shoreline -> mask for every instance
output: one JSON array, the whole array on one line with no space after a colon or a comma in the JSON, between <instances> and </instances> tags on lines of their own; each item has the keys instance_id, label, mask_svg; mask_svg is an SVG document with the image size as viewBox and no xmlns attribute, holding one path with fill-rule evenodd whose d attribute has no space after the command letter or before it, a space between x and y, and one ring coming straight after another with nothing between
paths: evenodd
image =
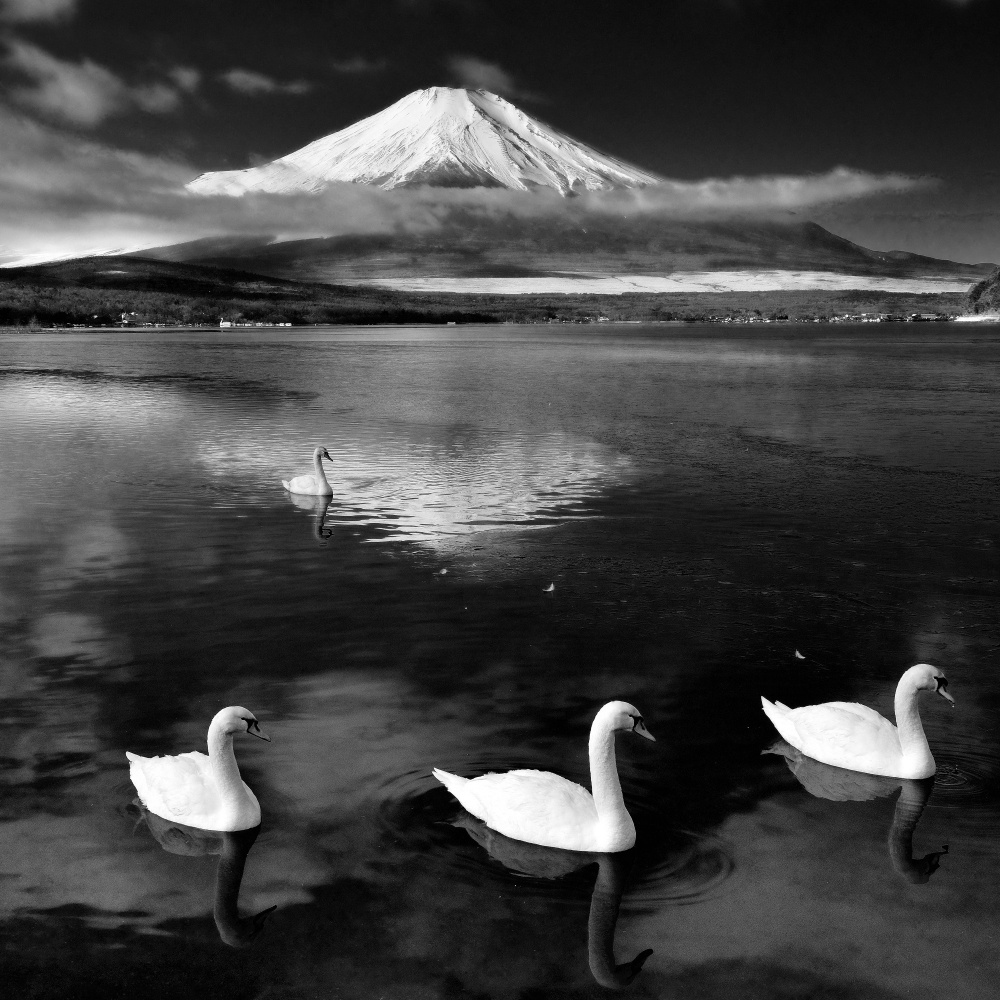
<instances>
[{"instance_id":1,"label":"shoreline","mask_svg":"<svg viewBox=\"0 0 1000 1000\"><path fill-rule=\"evenodd\" d=\"M433 330L450 327L494 329L498 328L595 326L612 328L625 326L674 327L695 326L786 327L894 325L903 326L956 323L1000 324L1000 315L947 316L914 319L908 318L881 319L850 317L790 318L777 319L736 316L677 319L596 320L522 321L511 320L488 323L481 322L343 323L323 323L288 325L259 324L221 327L209 324L190 324L104 325L86 326L81 324L31 327L25 326L0 325L0 335L23 335L126 332L134 333L159 332L173 333L188 332L232 334L260 332L265 333L331 329L384 330L422 329Z\"/></svg>"},{"instance_id":2,"label":"shoreline","mask_svg":"<svg viewBox=\"0 0 1000 1000\"><path fill-rule=\"evenodd\" d=\"M673 284L674 290L641 288L619 276L563 277L557 291L541 292L521 279L488 279L501 284L500 291L474 292L462 278L459 291L407 291L383 287L379 283L343 285L298 282L127 258L120 269L109 273L90 260L34 272L0 275L0 322L9 329L137 328L264 329L325 326L355 326L476 324L670 322L740 323L775 322L860 322L955 319L971 307L966 284L943 279L872 279L805 271L703 272L629 279ZM766 285L814 285L819 273L828 286L767 290ZM698 286L692 291L677 291L686 281ZM919 291L898 291L901 284L916 286ZM436 278L423 280L439 283L453 279ZM744 290L725 290L739 284Z\"/></svg>"}]
</instances>

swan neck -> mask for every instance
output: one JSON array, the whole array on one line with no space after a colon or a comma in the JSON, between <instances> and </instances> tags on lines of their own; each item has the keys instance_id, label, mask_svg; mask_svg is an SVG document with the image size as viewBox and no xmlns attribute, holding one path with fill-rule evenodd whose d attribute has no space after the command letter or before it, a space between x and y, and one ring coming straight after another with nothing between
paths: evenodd
<instances>
[{"instance_id":1,"label":"swan neck","mask_svg":"<svg viewBox=\"0 0 1000 1000\"><path fill-rule=\"evenodd\" d=\"M617 974L614 952L614 938L623 890L622 880L613 856L604 855L598 860L599 871L592 895L588 924L588 962L593 976L599 984L613 988L622 985Z\"/></svg>"},{"instance_id":2,"label":"swan neck","mask_svg":"<svg viewBox=\"0 0 1000 1000\"><path fill-rule=\"evenodd\" d=\"M329 484L324 471L322 456L319 454L314 454L314 468L316 480L324 485L328 486Z\"/></svg>"},{"instance_id":3,"label":"swan neck","mask_svg":"<svg viewBox=\"0 0 1000 1000\"><path fill-rule=\"evenodd\" d=\"M907 777L923 777L934 773L934 764L920 717L918 705L918 690L910 678L905 674L897 686L894 702L896 725L903 759L911 773Z\"/></svg>"},{"instance_id":4,"label":"swan neck","mask_svg":"<svg viewBox=\"0 0 1000 1000\"><path fill-rule=\"evenodd\" d=\"M259 827L240 832L253 837L230 833L224 834L224 842L217 869L214 909L217 919L235 919L238 915L238 898L248 852L259 831Z\"/></svg>"},{"instance_id":5,"label":"swan neck","mask_svg":"<svg viewBox=\"0 0 1000 1000\"><path fill-rule=\"evenodd\" d=\"M891 843L895 845L905 846L906 855L908 860L914 831L926 805L930 792L931 778L923 781L904 781L896 804L889 838Z\"/></svg>"},{"instance_id":6,"label":"swan neck","mask_svg":"<svg viewBox=\"0 0 1000 1000\"><path fill-rule=\"evenodd\" d=\"M888 837L888 849L892 865L895 871L911 881L921 882L926 881L929 875L926 864L913 858L912 848L914 832L928 800L933 786L933 778L904 781L895 808L893 820Z\"/></svg>"},{"instance_id":7,"label":"swan neck","mask_svg":"<svg viewBox=\"0 0 1000 1000\"><path fill-rule=\"evenodd\" d=\"M630 961L619 964L615 962L614 945L615 931L627 872L631 864L630 852L600 855L598 859L599 870L592 896L588 925L588 961L593 976L600 985L610 989L619 990L633 982L652 952L649 948L638 954Z\"/></svg>"},{"instance_id":8,"label":"swan neck","mask_svg":"<svg viewBox=\"0 0 1000 1000\"><path fill-rule=\"evenodd\" d=\"M628 816L625 806L617 769L615 749L615 732L604 720L597 718L592 727L589 744L589 754L591 774L592 793L599 821L616 820Z\"/></svg>"},{"instance_id":9,"label":"swan neck","mask_svg":"<svg viewBox=\"0 0 1000 1000\"><path fill-rule=\"evenodd\" d=\"M238 899L248 853L256 839L260 830L259 826L249 830L223 834L223 848L218 864L216 876L216 889L213 910L214 919L221 938L225 943L235 947L241 946L247 936L244 924L248 923L239 917Z\"/></svg>"},{"instance_id":10,"label":"swan neck","mask_svg":"<svg viewBox=\"0 0 1000 1000\"><path fill-rule=\"evenodd\" d=\"M227 732L213 724L208 733L208 750L212 768L217 780L220 791L224 798L241 798L242 786L243 785L233 748L233 734Z\"/></svg>"}]
</instances>

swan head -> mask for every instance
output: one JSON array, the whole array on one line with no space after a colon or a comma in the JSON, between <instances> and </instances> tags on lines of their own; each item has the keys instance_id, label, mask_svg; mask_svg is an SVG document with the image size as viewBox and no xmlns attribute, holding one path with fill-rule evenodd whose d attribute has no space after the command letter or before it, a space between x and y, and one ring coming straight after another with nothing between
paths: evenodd
<instances>
[{"instance_id":1,"label":"swan head","mask_svg":"<svg viewBox=\"0 0 1000 1000\"><path fill-rule=\"evenodd\" d=\"M948 845L943 845L943 850L926 854L922 859L914 859L909 867L899 871L906 880L914 884L925 884L940 866L942 856L948 853Z\"/></svg>"},{"instance_id":2,"label":"swan head","mask_svg":"<svg viewBox=\"0 0 1000 1000\"><path fill-rule=\"evenodd\" d=\"M228 917L218 914L214 916L221 941L230 947L238 949L243 948L252 943L262 930L268 916L278 908L275 904L251 917Z\"/></svg>"},{"instance_id":3,"label":"swan head","mask_svg":"<svg viewBox=\"0 0 1000 1000\"><path fill-rule=\"evenodd\" d=\"M594 723L595 727L600 724L613 732L619 730L633 733L655 743L655 739L646 727L642 715L636 707L624 701L614 701L606 704L599 711Z\"/></svg>"},{"instance_id":4,"label":"swan head","mask_svg":"<svg viewBox=\"0 0 1000 1000\"><path fill-rule=\"evenodd\" d=\"M332 462L332 459L325 447L319 446L314 451L314 458L318 460L324 458Z\"/></svg>"},{"instance_id":5,"label":"swan head","mask_svg":"<svg viewBox=\"0 0 1000 1000\"><path fill-rule=\"evenodd\" d=\"M632 961L606 969L595 968L591 962L591 970L597 982L606 988L617 990L629 985L637 978L645 962L653 953L653 949L646 949L635 957Z\"/></svg>"},{"instance_id":6,"label":"swan head","mask_svg":"<svg viewBox=\"0 0 1000 1000\"><path fill-rule=\"evenodd\" d=\"M929 664L917 664L909 669L904 676L908 677L917 690L927 690L937 693L950 703L954 707L954 699L947 691L948 681L943 671Z\"/></svg>"},{"instance_id":7,"label":"swan head","mask_svg":"<svg viewBox=\"0 0 1000 1000\"><path fill-rule=\"evenodd\" d=\"M269 742L271 741L260 729L258 722L252 712L240 706L230 706L218 712L212 721L211 728L217 729L226 735L234 735L238 733L246 733Z\"/></svg>"}]
</instances>

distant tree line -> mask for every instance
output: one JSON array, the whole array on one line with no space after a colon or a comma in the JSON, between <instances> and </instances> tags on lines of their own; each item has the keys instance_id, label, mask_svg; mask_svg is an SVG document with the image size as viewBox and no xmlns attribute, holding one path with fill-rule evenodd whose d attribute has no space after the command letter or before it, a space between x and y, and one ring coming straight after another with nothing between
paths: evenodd
<instances>
[{"instance_id":1,"label":"distant tree line","mask_svg":"<svg viewBox=\"0 0 1000 1000\"><path fill-rule=\"evenodd\" d=\"M992 313L1000 313L1000 266L989 277L975 284L970 288L967 299L967 311L973 314Z\"/></svg>"},{"instance_id":2,"label":"distant tree line","mask_svg":"<svg viewBox=\"0 0 1000 1000\"><path fill-rule=\"evenodd\" d=\"M99 284L87 276L73 278L74 284L53 269L55 276L46 282L36 269L29 269L31 280L15 271L0 272L0 326L113 326L124 325L218 326L221 319L236 323L290 323L294 325L331 325L529 322L713 321L728 317L739 319L804 320L853 313L961 313L968 305L962 293L921 295L842 291L799 291L739 293L630 293L617 296L581 295L505 295L401 292L369 286L329 286L262 279L223 282L206 289L206 282L126 275L118 279L123 287L110 287L110 277ZM974 287L984 287L977 300L977 311L997 308L999 280L996 276Z\"/></svg>"}]
</instances>

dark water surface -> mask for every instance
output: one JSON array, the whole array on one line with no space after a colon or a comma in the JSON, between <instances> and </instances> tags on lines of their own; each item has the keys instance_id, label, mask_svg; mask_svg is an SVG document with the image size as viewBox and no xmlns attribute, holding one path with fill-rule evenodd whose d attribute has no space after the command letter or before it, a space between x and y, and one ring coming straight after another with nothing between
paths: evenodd
<instances>
[{"instance_id":1,"label":"dark water surface","mask_svg":"<svg viewBox=\"0 0 1000 1000\"><path fill-rule=\"evenodd\" d=\"M926 325L730 331L697 327L316 330L281 333L109 332L0 337L0 973L9 996L324 998L593 997L618 984L635 997L979 998L995 995L1000 904L1000 600L1000 332ZM597 707L615 697L638 705L658 743L618 737L619 772L639 836L633 853L600 859L530 849L476 826L429 775L433 765L465 774L538 766L588 784L586 736ZM934 784L876 787L784 760L759 695L793 704L858 699L891 716L896 679L919 660L943 667L958 708L926 695L921 714L940 769ZM228 703L250 707L273 743L236 737L237 759L264 812L257 840L164 829L137 807L123 751L153 754L202 749L210 717ZM315 444L331 450L332 503L288 496L279 480L306 471Z\"/></svg>"}]
</instances>

